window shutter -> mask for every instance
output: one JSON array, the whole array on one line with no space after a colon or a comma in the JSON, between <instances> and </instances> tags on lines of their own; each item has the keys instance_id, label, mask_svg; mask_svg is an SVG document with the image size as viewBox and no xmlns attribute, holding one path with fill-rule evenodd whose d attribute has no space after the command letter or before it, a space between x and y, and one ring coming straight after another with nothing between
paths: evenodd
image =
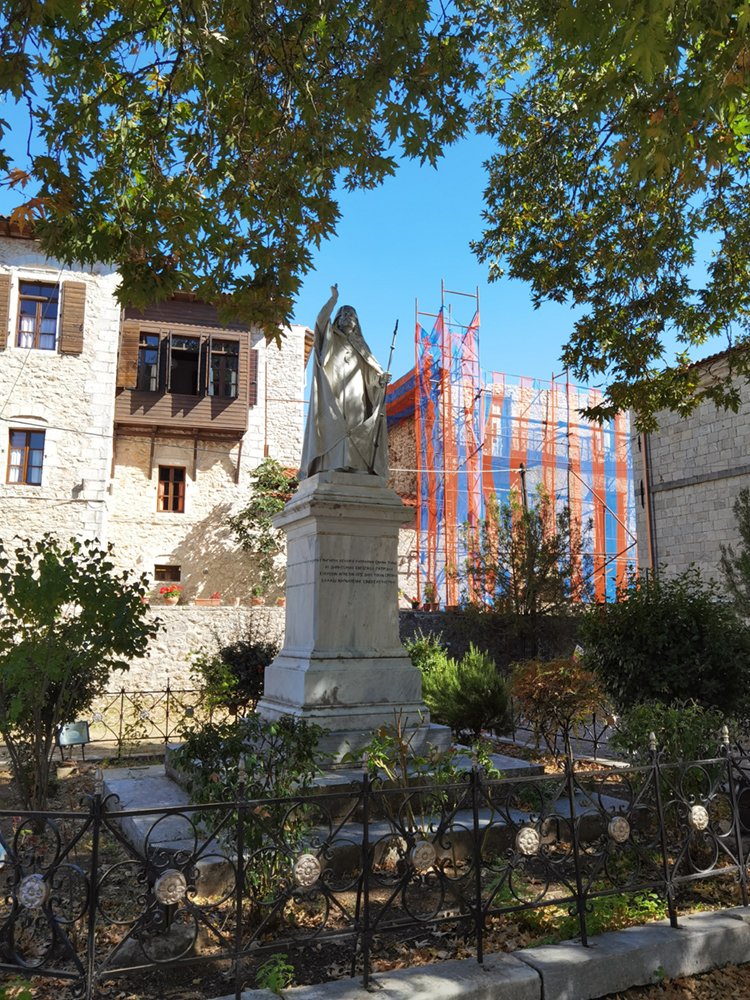
<instances>
[{"instance_id":1,"label":"window shutter","mask_svg":"<svg viewBox=\"0 0 750 1000\"><path fill-rule=\"evenodd\" d=\"M255 406L258 401L258 353L257 349L251 349L249 353L249 381L248 406Z\"/></svg>"},{"instance_id":2,"label":"window shutter","mask_svg":"<svg viewBox=\"0 0 750 1000\"><path fill-rule=\"evenodd\" d=\"M139 340L140 336L140 323L132 321L123 321L121 327L120 347L118 361L117 384L119 388L135 389L137 385Z\"/></svg>"},{"instance_id":3,"label":"window shutter","mask_svg":"<svg viewBox=\"0 0 750 1000\"><path fill-rule=\"evenodd\" d=\"M60 326L59 348L61 353L68 354L81 354L83 349L83 330L85 314L86 284L82 282L67 281L62 284L62 304Z\"/></svg>"},{"instance_id":4,"label":"window shutter","mask_svg":"<svg viewBox=\"0 0 750 1000\"><path fill-rule=\"evenodd\" d=\"M10 275L5 274L0 276L0 350L4 350L7 345L9 321L10 291Z\"/></svg>"}]
</instances>

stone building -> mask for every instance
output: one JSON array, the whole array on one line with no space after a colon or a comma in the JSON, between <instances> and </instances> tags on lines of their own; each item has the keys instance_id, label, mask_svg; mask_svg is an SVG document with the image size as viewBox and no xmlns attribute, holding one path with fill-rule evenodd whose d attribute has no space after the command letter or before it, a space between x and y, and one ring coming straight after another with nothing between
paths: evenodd
<instances>
[{"instance_id":1,"label":"stone building","mask_svg":"<svg viewBox=\"0 0 750 1000\"><path fill-rule=\"evenodd\" d=\"M113 428L115 374L121 309L114 295L119 281L116 271L105 265L67 267L45 257L32 237L0 217L0 458L5 472L0 478L0 535L7 544L15 537L38 536L49 530L63 537L77 536L106 540Z\"/></svg>"},{"instance_id":2,"label":"stone building","mask_svg":"<svg viewBox=\"0 0 750 1000\"><path fill-rule=\"evenodd\" d=\"M637 526L639 568L643 571L662 566L671 574L679 573L694 563L704 576L719 579L720 543L738 544L739 536L732 508L738 493L750 483L750 388L742 378L736 383L742 400L738 412L720 410L710 401L703 402L687 419L669 411L658 414L659 427L656 432L640 435L633 430L632 447ZM720 353L698 362L706 378L726 372L726 353Z\"/></svg>"},{"instance_id":3,"label":"stone building","mask_svg":"<svg viewBox=\"0 0 750 1000\"><path fill-rule=\"evenodd\" d=\"M220 593L225 604L247 599L256 580L252 559L241 551L226 525L227 515L248 500L252 472L266 456L296 469L301 454L305 363L313 335L300 325L286 330L279 346L267 343L259 330L221 325L215 309L185 293L140 313L121 310L115 294L120 280L113 268L101 264L88 269L64 266L46 258L31 235L0 218L0 450L6 471L0 482L1 538L37 537L45 531L114 543L117 564L149 574L156 590L164 580L179 582L187 599Z\"/></svg>"},{"instance_id":4,"label":"stone building","mask_svg":"<svg viewBox=\"0 0 750 1000\"><path fill-rule=\"evenodd\" d=\"M267 343L259 331L220 324L215 308L183 295L140 312L124 311L115 393L113 478L110 511L110 536L120 560L162 581L180 581L186 598L205 598L219 592L225 602L248 598L257 579L252 558L242 552L226 526L227 516L247 499L252 486L251 473L268 455L287 467L298 467L302 443L306 329L297 325L287 330L279 346Z\"/></svg>"}]
</instances>

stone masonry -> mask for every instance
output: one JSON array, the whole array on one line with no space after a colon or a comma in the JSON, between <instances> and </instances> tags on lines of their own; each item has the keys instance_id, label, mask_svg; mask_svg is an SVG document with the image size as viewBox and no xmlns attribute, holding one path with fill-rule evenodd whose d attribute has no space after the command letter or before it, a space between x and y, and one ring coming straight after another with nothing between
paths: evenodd
<instances>
[{"instance_id":1,"label":"stone masonry","mask_svg":"<svg viewBox=\"0 0 750 1000\"><path fill-rule=\"evenodd\" d=\"M0 352L0 502L3 514L0 524L0 535L6 543L20 537L36 537L49 530L63 537L86 537L107 541L106 512L112 448L114 389L120 310L115 294L120 278L111 268L100 264L89 269L66 267L42 254L34 240L0 237L0 274L11 275L8 339L6 349ZM77 355L16 346L19 280L28 280L58 285L70 280L86 283L83 352ZM42 485L6 483L10 429L45 431Z\"/></svg>"},{"instance_id":2,"label":"stone masonry","mask_svg":"<svg viewBox=\"0 0 750 1000\"><path fill-rule=\"evenodd\" d=\"M732 509L735 499L742 488L750 486L750 387L742 380L738 380L741 402L738 413L717 410L712 402L704 402L685 420L675 413L660 412L658 431L648 435L652 514L655 561L675 575L695 563L705 577L719 578L720 543L738 544L739 537ZM634 431L632 448L636 505L639 567L646 570L650 565L645 481L644 443ZM719 369L726 363L721 356L703 362L707 372Z\"/></svg>"},{"instance_id":3,"label":"stone masonry","mask_svg":"<svg viewBox=\"0 0 750 1000\"><path fill-rule=\"evenodd\" d=\"M227 516L245 504L252 486L251 473L267 455L288 467L297 468L301 452L303 416L305 327L295 326L287 330L280 347L266 343L259 334L253 335L252 345L258 352L258 404L249 410L249 427L240 443L203 435L194 447L193 438L158 434L152 456L149 436L117 433L110 507L110 534L119 564L151 575L155 565L179 565L184 598L188 599L220 593L224 601L247 600L257 576L251 555L244 553L226 525ZM158 465L184 465L188 469L184 513L157 511Z\"/></svg>"}]
</instances>

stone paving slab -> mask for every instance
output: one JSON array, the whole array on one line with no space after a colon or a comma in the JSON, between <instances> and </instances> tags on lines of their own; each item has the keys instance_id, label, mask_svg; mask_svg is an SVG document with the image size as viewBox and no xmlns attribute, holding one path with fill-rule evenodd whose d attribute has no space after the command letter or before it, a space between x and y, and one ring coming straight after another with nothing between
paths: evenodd
<instances>
[{"instance_id":1,"label":"stone paving slab","mask_svg":"<svg viewBox=\"0 0 750 1000\"><path fill-rule=\"evenodd\" d=\"M542 1000L541 981L537 973L511 955L489 955L482 966L475 961L453 961L379 974L374 978L371 991L365 990L357 981L341 980L327 984L293 988L283 990L283 996L292 1000L372 1000L374 995L382 1000L481 1000ZM243 991L242 1000L270 1000L277 995L266 989ZM235 1000L233 994L221 1000Z\"/></svg>"},{"instance_id":2,"label":"stone paving slab","mask_svg":"<svg viewBox=\"0 0 750 1000\"><path fill-rule=\"evenodd\" d=\"M692 975L728 964L738 964L750 960L750 925L733 910L698 914L682 918L678 929L671 928L667 920L593 937L588 948L575 941L518 951L514 955L539 973L544 997L556 1000L591 1000L632 987L654 983L660 980Z\"/></svg>"},{"instance_id":3,"label":"stone paving slab","mask_svg":"<svg viewBox=\"0 0 750 1000\"><path fill-rule=\"evenodd\" d=\"M445 962L375 975L372 991L363 990L360 981L350 979L312 986L296 987L282 991L288 1000L368 1000L374 993L385 1000L549 1000L592 1000L633 987L701 973L727 965L739 965L750 960L750 909L736 908L729 910L696 914L680 919L680 926L674 930L666 920L590 938L590 947L584 948L577 940L509 953L486 955L483 967L473 959ZM243 1000L270 1000L274 995L268 990L245 990L242 995ZM233 995L220 1000L234 1000Z\"/></svg>"}]
</instances>

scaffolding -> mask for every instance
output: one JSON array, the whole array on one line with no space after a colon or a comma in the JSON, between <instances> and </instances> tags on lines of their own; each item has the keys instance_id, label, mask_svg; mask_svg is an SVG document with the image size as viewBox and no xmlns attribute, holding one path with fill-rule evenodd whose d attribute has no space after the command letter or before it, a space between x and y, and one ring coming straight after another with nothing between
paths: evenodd
<instances>
[{"instance_id":1,"label":"scaffolding","mask_svg":"<svg viewBox=\"0 0 750 1000\"><path fill-rule=\"evenodd\" d=\"M477 535L493 496L501 503L513 493L532 505L539 486L555 500L557 508L569 507L572 523L581 531L590 592L599 602L613 598L634 564L636 538L628 416L622 413L602 425L586 421L578 411L601 401L600 391L573 385L566 376L544 380L483 371L479 355L479 294L449 291L441 283L441 306L437 313L421 312L416 303L415 369L392 386L388 405L389 423L413 416L416 445L416 500L417 596L422 602L427 583L433 584L441 604L454 605L464 598L480 599L465 572L468 540ZM459 323L453 315L456 301L463 311L469 301L468 324Z\"/></svg>"}]
</instances>

